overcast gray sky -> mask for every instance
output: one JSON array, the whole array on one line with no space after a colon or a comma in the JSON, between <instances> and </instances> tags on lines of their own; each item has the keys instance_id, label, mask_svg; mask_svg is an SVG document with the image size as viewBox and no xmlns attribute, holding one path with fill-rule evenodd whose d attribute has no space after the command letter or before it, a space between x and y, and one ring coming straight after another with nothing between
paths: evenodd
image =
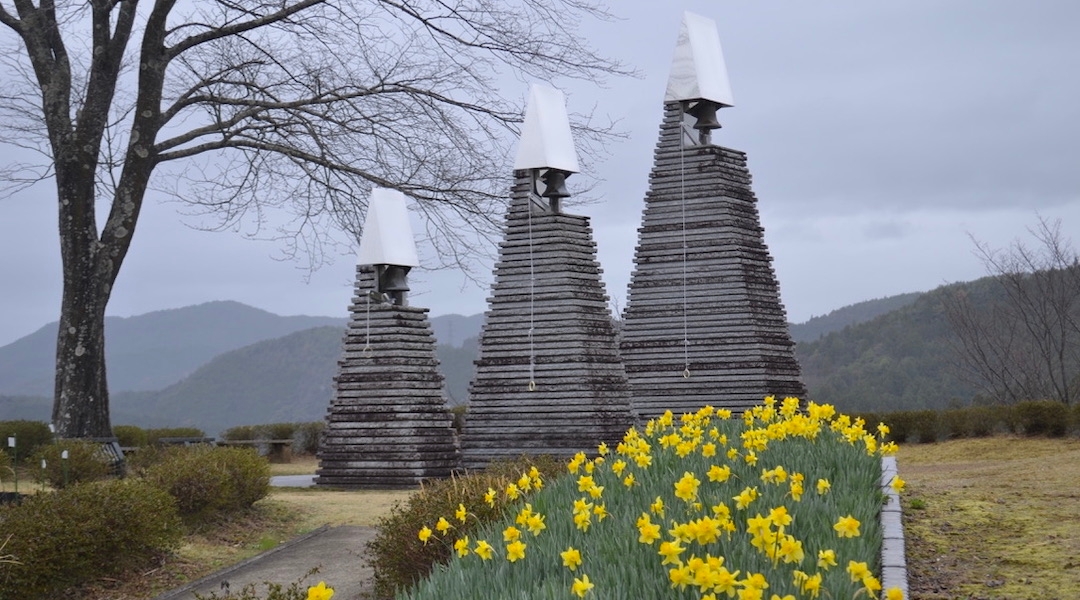
<instances>
[{"instance_id":1,"label":"overcast gray sky","mask_svg":"<svg viewBox=\"0 0 1080 600\"><path fill-rule=\"evenodd\" d=\"M587 27L599 49L640 69L644 78L612 81L606 89L567 89L570 111L596 110L620 121L629 138L612 145L610 158L596 167L601 201L578 209L592 218L609 297L623 307L672 52L684 8L717 21L736 105L719 113L724 127L713 141L747 152L762 220L790 321L799 322L855 302L976 278L984 274L967 235L1000 247L1007 244L1041 216L1062 219L1066 233L1080 231L1080 3L1069 1L924 0L889 3L849 0L812 3L801 1L689 1L620 0L611 3L622 21ZM354 262L348 255L308 277L301 264L275 261L278 247L230 233L207 233L186 227L175 205L150 201L144 209L136 236L111 300L109 314L125 316L214 300L232 299L281 314L346 315L352 289ZM0 346L27 334L59 316L60 272L54 193L51 181L0 203ZM447 272L413 277L413 304L430 308L433 314L484 312L487 289ZM525 97L527 82L506 95Z\"/></svg>"}]
</instances>

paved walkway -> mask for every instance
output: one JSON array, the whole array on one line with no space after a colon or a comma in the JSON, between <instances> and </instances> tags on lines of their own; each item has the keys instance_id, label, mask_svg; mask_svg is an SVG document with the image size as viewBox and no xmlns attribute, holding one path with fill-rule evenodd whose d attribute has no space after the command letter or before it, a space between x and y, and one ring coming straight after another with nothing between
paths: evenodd
<instances>
[{"instance_id":1,"label":"paved walkway","mask_svg":"<svg viewBox=\"0 0 1080 600\"><path fill-rule=\"evenodd\" d=\"M362 557L367 542L375 536L375 529L371 527L348 526L324 527L289 541L266 552L159 596L152 600L194 600L196 594L207 596L212 593L223 596L225 584L234 592L239 592L245 585L254 584L261 598L266 592L264 582L271 582L287 586L304 576L315 566L320 571L303 582L304 587L324 581L335 590L334 600L353 600L366 597L370 590L369 581L372 573ZM273 476L270 483L274 487L312 487L315 475Z\"/></svg>"}]
</instances>

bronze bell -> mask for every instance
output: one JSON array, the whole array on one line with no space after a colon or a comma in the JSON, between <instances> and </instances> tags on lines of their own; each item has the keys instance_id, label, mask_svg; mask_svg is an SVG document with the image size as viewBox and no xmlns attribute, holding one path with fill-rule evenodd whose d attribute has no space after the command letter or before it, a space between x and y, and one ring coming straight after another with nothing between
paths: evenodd
<instances>
[{"instance_id":1,"label":"bronze bell","mask_svg":"<svg viewBox=\"0 0 1080 600\"><path fill-rule=\"evenodd\" d=\"M569 173L558 169L547 169L541 177L541 181L545 184L545 188L541 196L550 199L557 200L571 196L567 189L565 180Z\"/></svg>"},{"instance_id":2,"label":"bronze bell","mask_svg":"<svg viewBox=\"0 0 1080 600\"><path fill-rule=\"evenodd\" d=\"M719 104L706 100L701 100L687 110L687 113L695 117L696 121L692 128L705 132L720 128L721 126L717 119L717 112Z\"/></svg>"},{"instance_id":3,"label":"bronze bell","mask_svg":"<svg viewBox=\"0 0 1080 600\"><path fill-rule=\"evenodd\" d=\"M411 267L398 265L377 265L378 273L378 291L389 296L393 304L398 305L404 305L405 293L409 291L407 280L407 275Z\"/></svg>"}]
</instances>

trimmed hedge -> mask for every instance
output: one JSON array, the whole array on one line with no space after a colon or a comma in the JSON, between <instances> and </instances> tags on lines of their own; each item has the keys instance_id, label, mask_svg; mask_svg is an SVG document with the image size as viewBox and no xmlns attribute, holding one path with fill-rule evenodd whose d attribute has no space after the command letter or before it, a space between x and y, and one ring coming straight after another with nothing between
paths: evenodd
<instances>
[{"instance_id":1,"label":"trimmed hedge","mask_svg":"<svg viewBox=\"0 0 1080 600\"><path fill-rule=\"evenodd\" d=\"M901 443L931 443L947 439L982 437L1000 433L1035 436L1063 437L1070 434L1080 436L1080 403L1070 407L1055 401L1046 400L1021 402L1014 405L976 406L940 411L926 410L859 414L868 422L883 421L890 429L889 439Z\"/></svg>"},{"instance_id":2,"label":"trimmed hedge","mask_svg":"<svg viewBox=\"0 0 1080 600\"><path fill-rule=\"evenodd\" d=\"M175 498L180 515L191 525L223 511L246 509L269 493L269 462L250 448L200 446L170 448L163 452L159 460L145 469L145 478L165 490Z\"/></svg>"},{"instance_id":3,"label":"trimmed hedge","mask_svg":"<svg viewBox=\"0 0 1080 600\"><path fill-rule=\"evenodd\" d=\"M25 498L21 504L0 507L0 529L8 539L4 552L16 559L16 563L0 563L0 598L37 598L60 597L57 592L84 582L146 565L161 554L177 547L183 534L174 499L151 483L137 480L108 480L77 485L54 493L42 493Z\"/></svg>"},{"instance_id":4,"label":"trimmed hedge","mask_svg":"<svg viewBox=\"0 0 1080 600\"><path fill-rule=\"evenodd\" d=\"M293 439L292 450L293 454L300 455L304 454L313 455L318 451L321 433L325 427L325 423L321 421L315 422L289 423L276 423L257 425L246 425L233 427L226 430L220 436L223 440L232 441L248 441Z\"/></svg>"}]
</instances>

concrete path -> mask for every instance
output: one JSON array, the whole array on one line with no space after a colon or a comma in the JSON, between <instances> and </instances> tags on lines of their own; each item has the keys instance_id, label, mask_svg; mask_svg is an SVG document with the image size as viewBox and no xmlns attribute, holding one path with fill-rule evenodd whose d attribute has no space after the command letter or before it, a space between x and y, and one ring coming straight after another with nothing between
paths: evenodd
<instances>
[{"instance_id":1,"label":"concrete path","mask_svg":"<svg viewBox=\"0 0 1080 600\"><path fill-rule=\"evenodd\" d=\"M254 583L260 596L264 596L266 589L263 583L269 581L287 586L302 577L313 567L319 567L319 572L303 582L304 586L315 585L321 580L335 589L334 600L354 600L362 598L370 591L369 583L371 571L362 558L366 543L376 535L373 527L340 526L325 527L285 543L260 555L159 596L153 600L194 600L196 593L206 596L213 592L224 596L223 583L227 582L230 589L237 593L247 584Z\"/></svg>"},{"instance_id":2,"label":"concrete path","mask_svg":"<svg viewBox=\"0 0 1080 600\"><path fill-rule=\"evenodd\" d=\"M282 476L275 476L271 477L270 485L273 487L314 487L314 483L315 475L286 475Z\"/></svg>"}]
</instances>

